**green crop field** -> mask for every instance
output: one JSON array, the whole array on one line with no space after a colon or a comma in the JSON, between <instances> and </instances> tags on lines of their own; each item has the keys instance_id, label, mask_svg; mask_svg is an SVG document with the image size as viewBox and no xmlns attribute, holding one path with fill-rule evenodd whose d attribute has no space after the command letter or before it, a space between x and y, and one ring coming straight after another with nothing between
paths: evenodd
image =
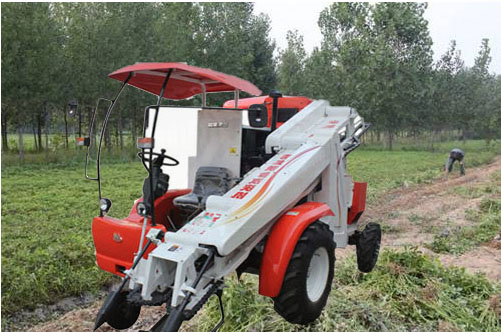
<instances>
[{"instance_id":1,"label":"green crop field","mask_svg":"<svg viewBox=\"0 0 501 332\"><path fill-rule=\"evenodd\" d=\"M83 164L76 164L74 160L67 162L62 162L52 165L26 164L22 166L7 166L2 162L2 314L7 316L19 310L33 308L38 304L46 304L68 296L101 289L113 280L110 274L100 271L95 264L91 228L92 217L98 214L97 184L83 179ZM492 328L497 321L484 305L485 299L495 293L497 287L481 277L472 276L458 270L444 269L436 263L411 250L403 253L385 252L376 273L365 276L350 274L354 271L352 258L341 263L337 273L337 280L341 287L333 291L326 315L333 314L322 321L324 331L329 329L329 325L339 321L349 330L377 329L379 322L393 321L395 330L404 330L415 324L426 326L429 321L449 318L456 313L461 316L448 320L465 329L474 330L481 326ZM463 145L457 142L443 143L433 152L415 149L387 151L366 147L353 152L348 158L349 168L355 180L369 182L369 202L373 202L389 189L426 182L440 175L448 151L454 146L465 148L467 167L489 162L500 152L501 144L486 146L483 141L471 141ZM103 196L113 199L112 216L122 217L128 214L134 200L141 195L142 180L147 175L140 163L116 161L109 159L103 167ZM266 315L272 310L269 299L258 297L255 287L248 289L232 280L226 296L235 296L233 300L227 298L230 310L238 310L239 316L230 312L226 330L239 329L244 330L253 325L282 330L290 329L273 314L266 322L256 313L243 314L244 304L239 310L233 302L249 301L249 306ZM414 294L416 288L428 285L434 289L437 301L443 301L444 306L454 304L454 308L439 309L436 301L428 301ZM214 309L208 311L209 318L218 314L215 302L211 302ZM395 263L411 274L400 273Z\"/></svg>"},{"instance_id":2,"label":"green crop field","mask_svg":"<svg viewBox=\"0 0 501 332\"><path fill-rule=\"evenodd\" d=\"M326 307L318 320L304 329L287 322L274 312L272 299L257 295L257 278L253 275L238 282L232 278L223 296L227 318L220 331L328 331L474 331L497 332L501 323L501 311L499 307L501 287L490 283L483 275L472 275L459 268L444 268L440 262L427 256L412 248L407 248L402 251L382 250L375 270L368 274L362 274L357 271L354 255L336 263L335 287L331 291ZM198 315L200 331L209 331L219 320L219 311L217 302L214 297L208 304L204 315Z\"/></svg>"}]
</instances>

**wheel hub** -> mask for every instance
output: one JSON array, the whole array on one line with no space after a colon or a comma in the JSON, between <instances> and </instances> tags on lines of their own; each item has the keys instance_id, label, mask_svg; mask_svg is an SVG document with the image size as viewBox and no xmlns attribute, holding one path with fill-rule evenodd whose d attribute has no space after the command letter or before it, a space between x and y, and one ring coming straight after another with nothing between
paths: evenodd
<instances>
[{"instance_id":1,"label":"wheel hub","mask_svg":"<svg viewBox=\"0 0 501 332\"><path fill-rule=\"evenodd\" d=\"M313 254L309 264L306 282L306 290L308 297L310 301L315 302L319 300L324 292L328 278L329 270L329 256L327 250L323 247L321 247L316 249L316 250Z\"/></svg>"}]
</instances>

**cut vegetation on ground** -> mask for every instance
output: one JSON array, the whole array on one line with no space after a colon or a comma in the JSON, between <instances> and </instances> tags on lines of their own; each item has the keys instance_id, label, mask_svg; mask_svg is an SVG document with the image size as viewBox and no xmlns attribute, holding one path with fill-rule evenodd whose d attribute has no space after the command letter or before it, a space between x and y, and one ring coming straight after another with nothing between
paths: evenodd
<instances>
[{"instance_id":1,"label":"cut vegetation on ground","mask_svg":"<svg viewBox=\"0 0 501 332\"><path fill-rule=\"evenodd\" d=\"M369 209L364 219L383 221L385 247L413 245L420 249L385 250L376 271L370 275L353 274L353 255L347 250L337 252L336 283L327 308L318 323L308 329L322 331L375 330L408 330L417 327L419 331L438 330L494 330L500 323L500 289L495 277L501 272L495 260L501 250L492 246L490 242L501 228L499 218L499 182L501 178L501 159L475 170L471 165L491 162L499 152L496 146L487 148L484 142L467 142L467 177L459 178L456 173L429 184L439 175L449 149L459 143L455 142L438 146L438 152L397 150L392 152L368 148L359 150L349 157L350 171L355 179L369 182ZM2 315L4 319L20 310L30 309L70 296L101 289L114 280L95 266L90 224L97 210L95 183L83 181L83 166L48 166L2 167ZM257 294L255 277L244 277L240 284L233 280L225 293L227 321L223 330L289 330L293 328L273 313L272 301ZM128 213L133 201L140 195L142 178L146 175L139 163L110 163L103 168L104 195L113 199L112 216L122 217ZM87 308L68 313L61 319L35 327L34 331L86 331L91 330L99 302ZM454 268L443 268L436 259L451 265L459 254L478 254L479 250L493 250L493 271L461 264L472 271L485 271L491 280ZM208 330L217 319L218 311L215 301L186 328L190 330ZM150 308L132 329L147 328L161 315L161 308ZM423 256L422 250L437 257Z\"/></svg>"}]
</instances>

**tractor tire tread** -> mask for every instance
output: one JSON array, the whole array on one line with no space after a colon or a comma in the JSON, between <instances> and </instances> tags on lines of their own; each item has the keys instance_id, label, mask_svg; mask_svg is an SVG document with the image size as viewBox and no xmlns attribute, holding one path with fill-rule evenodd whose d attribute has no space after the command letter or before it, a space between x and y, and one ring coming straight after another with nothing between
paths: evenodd
<instances>
[{"instance_id":1,"label":"tractor tire tread","mask_svg":"<svg viewBox=\"0 0 501 332\"><path fill-rule=\"evenodd\" d=\"M335 257L334 252L335 248L335 244L333 240L333 234L326 223L315 221L304 231L297 243L283 279L282 288L278 296L274 298L274 305L275 311L288 321L292 323L303 324L307 324L315 320L320 315L329 294L334 273L334 267ZM314 303L310 302L307 297L305 285L306 275L311 257L312 253L321 245L326 246L329 252L329 256L332 264L329 269L329 274L326 288L320 299ZM306 263L304 258L308 258Z\"/></svg>"},{"instance_id":2,"label":"tractor tire tread","mask_svg":"<svg viewBox=\"0 0 501 332\"><path fill-rule=\"evenodd\" d=\"M368 273L372 271L376 265L379 253L380 246L381 240L381 230L380 225L376 223L371 222L366 225L365 229L359 234L356 245L357 263L359 271L364 273Z\"/></svg>"}]
</instances>

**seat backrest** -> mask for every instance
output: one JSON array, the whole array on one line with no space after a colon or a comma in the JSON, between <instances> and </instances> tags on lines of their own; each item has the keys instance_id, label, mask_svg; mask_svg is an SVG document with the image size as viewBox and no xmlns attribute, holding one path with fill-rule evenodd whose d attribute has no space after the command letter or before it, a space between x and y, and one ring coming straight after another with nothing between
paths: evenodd
<instances>
[{"instance_id":1,"label":"seat backrest","mask_svg":"<svg viewBox=\"0 0 501 332\"><path fill-rule=\"evenodd\" d=\"M202 198L202 203L204 203L208 196L212 195L216 195L221 196L225 193L230 189L230 175L228 169L220 167L200 167L197 171L195 181L194 188L192 193Z\"/></svg>"}]
</instances>

